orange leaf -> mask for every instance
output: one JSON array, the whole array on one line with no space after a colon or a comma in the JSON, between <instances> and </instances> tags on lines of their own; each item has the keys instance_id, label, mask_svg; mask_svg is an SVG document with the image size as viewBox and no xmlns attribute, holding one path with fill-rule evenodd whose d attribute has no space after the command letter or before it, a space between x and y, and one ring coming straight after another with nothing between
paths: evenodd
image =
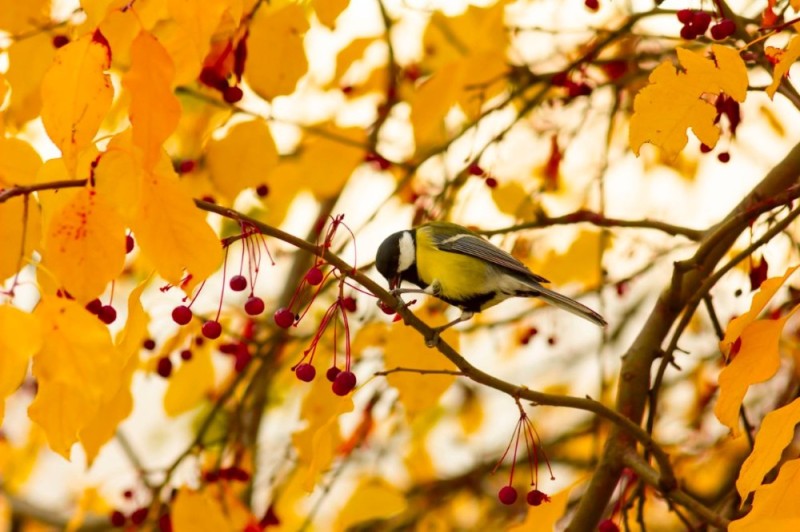
<instances>
[{"instance_id":1,"label":"orange leaf","mask_svg":"<svg viewBox=\"0 0 800 532\"><path fill-rule=\"evenodd\" d=\"M129 129L114 136L108 144L105 151L97 160L94 170L96 189L116 210L126 224L131 225L138 210L141 196L141 189L144 176L142 153L140 149L133 145L131 130Z\"/></svg>"},{"instance_id":2,"label":"orange leaf","mask_svg":"<svg viewBox=\"0 0 800 532\"><path fill-rule=\"evenodd\" d=\"M41 157L28 142L15 138L0 138L0 187L10 187L16 185L28 185L34 183L37 174L42 165Z\"/></svg>"},{"instance_id":3,"label":"orange leaf","mask_svg":"<svg viewBox=\"0 0 800 532\"><path fill-rule=\"evenodd\" d=\"M133 133L133 142L143 150L145 168L150 169L155 165L161 153L164 142L176 128L181 114L180 104L172 89L175 71L172 60L165 49L158 40L149 33L142 31L133 42L131 52L132 66L123 79L123 86L131 93L130 116Z\"/></svg>"},{"instance_id":4,"label":"orange leaf","mask_svg":"<svg viewBox=\"0 0 800 532\"><path fill-rule=\"evenodd\" d=\"M15 197L0 204L0 254L0 281L5 280L27 264L27 261L35 247L39 243L41 231L41 215L31 198L27 198L28 205L27 212L27 222L23 223L26 210L25 205L26 197Z\"/></svg>"},{"instance_id":5,"label":"orange leaf","mask_svg":"<svg viewBox=\"0 0 800 532\"><path fill-rule=\"evenodd\" d=\"M121 273L125 258L125 231L124 224L110 204L94 189L85 186L58 212L53 215L44 235L43 254L48 266L68 292L80 302L85 303L102 294L107 284Z\"/></svg>"},{"instance_id":6,"label":"orange leaf","mask_svg":"<svg viewBox=\"0 0 800 532\"><path fill-rule=\"evenodd\" d=\"M356 488L343 508L338 512L335 529L340 530L349 530L356 527L354 525L374 520L385 519L398 514L406 508L407 504L404 494L395 487L379 479L364 479Z\"/></svg>"},{"instance_id":7,"label":"orange leaf","mask_svg":"<svg viewBox=\"0 0 800 532\"><path fill-rule=\"evenodd\" d=\"M775 481L760 487L755 491L752 510L742 518L732 522L729 528L729 532L760 532L766 530L773 532L793 532L800 529L800 507L797 503L800 498L800 459L794 459L786 462L782 465Z\"/></svg>"},{"instance_id":8,"label":"orange leaf","mask_svg":"<svg viewBox=\"0 0 800 532\"><path fill-rule=\"evenodd\" d=\"M303 44L303 36L309 27L303 8L295 3L276 8L264 7L257 12L250 26L248 45L250 49L259 51L248 56L245 72L245 78L252 89L265 100L271 100L277 96L293 93L298 80L308 71L308 63Z\"/></svg>"},{"instance_id":9,"label":"orange leaf","mask_svg":"<svg viewBox=\"0 0 800 532\"><path fill-rule=\"evenodd\" d=\"M546 278L556 286L562 286L569 283L579 283L585 287L595 287L600 281L600 267L599 263L601 240L601 231L590 229L581 229L567 251L559 252L551 249L527 262L532 271Z\"/></svg>"},{"instance_id":10,"label":"orange leaf","mask_svg":"<svg viewBox=\"0 0 800 532\"><path fill-rule=\"evenodd\" d=\"M70 175L75 175L78 154L91 144L111 105L114 93L109 76L104 72L110 67L110 50L106 41L102 34L96 31L66 45L58 50L53 64L47 72L42 82L42 96L43 102L41 114L43 124L50 138L63 154L64 161Z\"/></svg>"},{"instance_id":11,"label":"orange leaf","mask_svg":"<svg viewBox=\"0 0 800 532\"><path fill-rule=\"evenodd\" d=\"M234 532L234 528L225 517L224 511L219 502L204 492L192 491L185 487L180 489L172 505L172 525L174 532Z\"/></svg>"},{"instance_id":12,"label":"orange leaf","mask_svg":"<svg viewBox=\"0 0 800 532\"><path fill-rule=\"evenodd\" d=\"M11 34L15 34L33 30L38 30L44 25L50 22L50 0L31 0L23 2L4 2L0 11L0 29Z\"/></svg>"},{"instance_id":13,"label":"orange leaf","mask_svg":"<svg viewBox=\"0 0 800 532\"><path fill-rule=\"evenodd\" d=\"M714 59L708 59L694 52L680 48L676 50L682 70L677 70L671 61L666 61L653 70L649 78L649 84L636 95L629 133L631 148L637 156L643 143L650 143L663 149L667 156L674 157L682 150L687 141L686 129L691 128L700 141L709 146L715 146L720 134L719 128L714 122L717 115L714 105L703 97L707 95L719 95L722 91L740 103L745 100L748 81L746 68L736 49L714 44L712 48Z\"/></svg>"},{"instance_id":14,"label":"orange leaf","mask_svg":"<svg viewBox=\"0 0 800 532\"><path fill-rule=\"evenodd\" d=\"M766 93L772 98L777 90L782 80L788 76L790 67L795 63L800 55L800 36L795 35L791 40L787 46L776 54L771 54L775 61L772 76L773 78L771 83L766 89Z\"/></svg>"},{"instance_id":15,"label":"orange leaf","mask_svg":"<svg viewBox=\"0 0 800 532\"><path fill-rule=\"evenodd\" d=\"M210 49L212 37L219 26L223 15L229 3L225 0L205 0L201 2L194 0L167 0L168 11L174 22L168 22L158 29L162 32L157 35L172 58L176 68L174 84L183 85L196 79L200 72L203 60Z\"/></svg>"},{"instance_id":16,"label":"orange leaf","mask_svg":"<svg viewBox=\"0 0 800 532\"><path fill-rule=\"evenodd\" d=\"M228 132L224 139L210 141L207 150L206 161L215 187L232 200L244 189L265 183L268 176L278 162L278 153L269 128L262 119L235 124Z\"/></svg>"},{"instance_id":17,"label":"orange leaf","mask_svg":"<svg viewBox=\"0 0 800 532\"><path fill-rule=\"evenodd\" d=\"M313 0L312 3L317 17L322 24L331 29L334 29L336 20L341 13L349 5L349 0Z\"/></svg>"},{"instance_id":18,"label":"orange leaf","mask_svg":"<svg viewBox=\"0 0 800 532\"><path fill-rule=\"evenodd\" d=\"M210 343L206 342L200 347L193 350L193 358L188 361L182 361L179 367L170 378L164 398L164 409L167 415L173 417L188 411L197 406L206 398L209 391L214 387L214 370L209 349Z\"/></svg>"},{"instance_id":19,"label":"orange leaf","mask_svg":"<svg viewBox=\"0 0 800 532\"><path fill-rule=\"evenodd\" d=\"M164 154L154 169L145 175L142 181L140 206L131 225L143 253L164 279L173 284L180 284L184 269L191 275L193 284L204 280L220 266L222 258L222 250L219 239L206 221L204 215L180 186L169 159Z\"/></svg>"},{"instance_id":20,"label":"orange leaf","mask_svg":"<svg viewBox=\"0 0 800 532\"><path fill-rule=\"evenodd\" d=\"M747 498L748 493L757 489L761 484L765 476L779 461L783 451L792 440L795 432L795 427L800 421L800 399L795 399L793 402L771 412L766 415L756 436L754 448L742 466L736 484L738 490L743 499Z\"/></svg>"},{"instance_id":21,"label":"orange leaf","mask_svg":"<svg viewBox=\"0 0 800 532\"><path fill-rule=\"evenodd\" d=\"M2 304L0 308L0 368L0 423L2 423L5 398L14 392L22 382L26 374L30 359L39 351L42 345L42 332L38 321L34 316L7 304Z\"/></svg>"},{"instance_id":22,"label":"orange leaf","mask_svg":"<svg viewBox=\"0 0 800 532\"><path fill-rule=\"evenodd\" d=\"M8 60L9 66L5 76L12 88L8 108L4 114L9 123L21 125L38 116L42 103L42 97L41 88L42 80L53 62L56 51L52 45L52 38L48 32L39 31L27 39L14 40L8 48Z\"/></svg>"},{"instance_id":23,"label":"orange leaf","mask_svg":"<svg viewBox=\"0 0 800 532\"><path fill-rule=\"evenodd\" d=\"M556 524L565 514L570 494L576 483L551 496L550 501L537 506L531 506L527 511L527 515L525 521L516 526L510 528L508 532L523 532L527 530L557 530Z\"/></svg>"}]
</instances>

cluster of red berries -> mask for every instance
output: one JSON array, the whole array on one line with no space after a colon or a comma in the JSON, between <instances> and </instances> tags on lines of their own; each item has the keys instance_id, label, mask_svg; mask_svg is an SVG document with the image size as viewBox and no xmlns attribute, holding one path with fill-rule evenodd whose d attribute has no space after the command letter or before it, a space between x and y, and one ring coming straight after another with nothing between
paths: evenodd
<instances>
[{"instance_id":1,"label":"cluster of red berries","mask_svg":"<svg viewBox=\"0 0 800 532\"><path fill-rule=\"evenodd\" d=\"M704 34L709 28L712 18L710 13L700 10L682 9L677 12L677 18L683 25L680 31L680 35L683 39L692 40ZM733 35L736 30L736 24L731 20L726 18L722 18L711 27L710 31L711 37L715 40L723 40Z\"/></svg>"},{"instance_id":2,"label":"cluster of red berries","mask_svg":"<svg viewBox=\"0 0 800 532\"><path fill-rule=\"evenodd\" d=\"M233 466L212 470L204 471L203 480L208 483L211 483L219 481L229 481L248 482L251 477L249 472L237 466Z\"/></svg>"},{"instance_id":3,"label":"cluster of red berries","mask_svg":"<svg viewBox=\"0 0 800 532\"><path fill-rule=\"evenodd\" d=\"M228 42L224 52L217 57L213 64L204 66L198 78L201 83L220 92L225 102L233 104L239 102L243 96L243 92L239 85L242 77L247 56L247 34L237 42L235 48L232 41ZM228 77L231 72L226 70L224 64L232 52L233 60L232 72L234 76L234 84L229 83Z\"/></svg>"},{"instance_id":4,"label":"cluster of red berries","mask_svg":"<svg viewBox=\"0 0 800 532\"><path fill-rule=\"evenodd\" d=\"M467 171L470 175L478 177L483 177L485 181L486 186L492 189L496 188L498 184L496 178L486 173L484 169L476 162L473 162L467 167Z\"/></svg>"}]
</instances>

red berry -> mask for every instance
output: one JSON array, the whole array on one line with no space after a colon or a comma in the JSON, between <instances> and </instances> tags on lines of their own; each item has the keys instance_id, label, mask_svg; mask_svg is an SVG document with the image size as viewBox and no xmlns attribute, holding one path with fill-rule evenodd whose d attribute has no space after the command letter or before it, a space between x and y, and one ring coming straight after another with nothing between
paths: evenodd
<instances>
[{"instance_id":1,"label":"red berry","mask_svg":"<svg viewBox=\"0 0 800 532\"><path fill-rule=\"evenodd\" d=\"M103 305L98 313L98 317L104 324L109 324L113 323L116 319L117 315L116 311L113 306L109 305Z\"/></svg>"},{"instance_id":2,"label":"red berry","mask_svg":"<svg viewBox=\"0 0 800 532\"><path fill-rule=\"evenodd\" d=\"M164 378L168 378L171 374L173 367L173 365L169 357L165 356L158 359L156 371L160 377Z\"/></svg>"},{"instance_id":3,"label":"red berry","mask_svg":"<svg viewBox=\"0 0 800 532\"><path fill-rule=\"evenodd\" d=\"M312 364L304 363L297 366L295 370L296 375L299 380L306 382L311 382L315 378L316 372L315 368Z\"/></svg>"},{"instance_id":4,"label":"red berry","mask_svg":"<svg viewBox=\"0 0 800 532\"><path fill-rule=\"evenodd\" d=\"M396 313L396 311L390 306L384 302L379 300L378 305L379 307L382 311L383 312L388 315L392 315Z\"/></svg>"},{"instance_id":5,"label":"red berry","mask_svg":"<svg viewBox=\"0 0 800 532\"><path fill-rule=\"evenodd\" d=\"M277 310L274 315L274 320L277 325L282 328L287 328L291 326L295 321L295 317L293 313L287 308L284 307Z\"/></svg>"},{"instance_id":6,"label":"red berry","mask_svg":"<svg viewBox=\"0 0 800 532\"><path fill-rule=\"evenodd\" d=\"M722 40L726 38L731 36L735 32L736 28L735 24L732 20L724 19L712 26L710 31L712 38L716 40Z\"/></svg>"},{"instance_id":7,"label":"red berry","mask_svg":"<svg viewBox=\"0 0 800 532\"><path fill-rule=\"evenodd\" d=\"M516 490L513 486L507 485L501 488L498 493L498 498L500 502L506 505L512 505L516 501L518 496Z\"/></svg>"},{"instance_id":8,"label":"red berry","mask_svg":"<svg viewBox=\"0 0 800 532\"><path fill-rule=\"evenodd\" d=\"M493 189L497 187L497 180L493 177L487 177L485 181L486 186Z\"/></svg>"},{"instance_id":9,"label":"red berry","mask_svg":"<svg viewBox=\"0 0 800 532\"><path fill-rule=\"evenodd\" d=\"M143 348L147 350L153 350L156 346L156 344L154 340L150 338L143 340Z\"/></svg>"},{"instance_id":10,"label":"red berry","mask_svg":"<svg viewBox=\"0 0 800 532\"><path fill-rule=\"evenodd\" d=\"M261 314L264 311L265 307L264 301L259 297L255 296L250 296L247 300L244 306L245 312L249 315L253 316Z\"/></svg>"},{"instance_id":11,"label":"red berry","mask_svg":"<svg viewBox=\"0 0 800 532\"><path fill-rule=\"evenodd\" d=\"M589 10L593 11L597 11L599 8L599 0L585 0L585 5Z\"/></svg>"},{"instance_id":12,"label":"red berry","mask_svg":"<svg viewBox=\"0 0 800 532\"><path fill-rule=\"evenodd\" d=\"M159 526L160 532L172 532L173 528L172 526L171 517L169 513L164 513L166 514L161 515L159 519Z\"/></svg>"},{"instance_id":13,"label":"red berry","mask_svg":"<svg viewBox=\"0 0 800 532\"><path fill-rule=\"evenodd\" d=\"M212 483L218 481L220 477L219 471L215 470L210 470L203 473L203 477L204 481L208 483Z\"/></svg>"},{"instance_id":14,"label":"red berry","mask_svg":"<svg viewBox=\"0 0 800 532\"><path fill-rule=\"evenodd\" d=\"M355 388L357 381L356 376L350 371L343 371L337 374L333 382L332 389L335 394L339 396L345 396L352 390Z\"/></svg>"},{"instance_id":15,"label":"red berry","mask_svg":"<svg viewBox=\"0 0 800 532\"><path fill-rule=\"evenodd\" d=\"M111 525L118 528L124 526L127 520L126 516L122 512L118 510L114 510L109 517Z\"/></svg>"},{"instance_id":16,"label":"red berry","mask_svg":"<svg viewBox=\"0 0 800 532\"><path fill-rule=\"evenodd\" d=\"M218 321L211 320L204 323L201 329L203 336L207 338L212 340L218 338L221 334L222 330L221 325Z\"/></svg>"},{"instance_id":17,"label":"red berry","mask_svg":"<svg viewBox=\"0 0 800 532\"><path fill-rule=\"evenodd\" d=\"M334 366L333 366L326 371L326 377L330 382L334 382L337 376L341 371L338 367Z\"/></svg>"},{"instance_id":18,"label":"red berry","mask_svg":"<svg viewBox=\"0 0 800 532\"><path fill-rule=\"evenodd\" d=\"M143 523L146 519L148 514L148 508L142 507L134 511L131 515L131 522L136 525Z\"/></svg>"},{"instance_id":19,"label":"red berry","mask_svg":"<svg viewBox=\"0 0 800 532\"><path fill-rule=\"evenodd\" d=\"M691 22L693 17L694 11L689 9L682 9L677 12L677 18L682 24L687 24Z\"/></svg>"},{"instance_id":20,"label":"red berry","mask_svg":"<svg viewBox=\"0 0 800 532\"><path fill-rule=\"evenodd\" d=\"M688 40L694 40L698 35L698 33L693 25L686 25L681 28L680 33L681 38Z\"/></svg>"},{"instance_id":21,"label":"red berry","mask_svg":"<svg viewBox=\"0 0 800 532\"><path fill-rule=\"evenodd\" d=\"M86 310L93 314L98 315L103 305L100 299L96 298L85 305Z\"/></svg>"},{"instance_id":22,"label":"red berry","mask_svg":"<svg viewBox=\"0 0 800 532\"><path fill-rule=\"evenodd\" d=\"M242 482L246 482L250 480L250 474L245 470L239 467L230 467L229 470L229 476L230 480Z\"/></svg>"},{"instance_id":23,"label":"red berry","mask_svg":"<svg viewBox=\"0 0 800 532\"><path fill-rule=\"evenodd\" d=\"M231 290L238 292L245 290L247 286L247 279L242 275L235 275L230 279L229 284Z\"/></svg>"},{"instance_id":24,"label":"red berry","mask_svg":"<svg viewBox=\"0 0 800 532\"><path fill-rule=\"evenodd\" d=\"M234 369L236 372L240 372L244 370L252 359L252 357L248 351L238 351L235 356Z\"/></svg>"},{"instance_id":25,"label":"red berry","mask_svg":"<svg viewBox=\"0 0 800 532\"><path fill-rule=\"evenodd\" d=\"M175 323L181 325L186 325L191 321L192 317L192 313L189 307L184 305L181 305L174 308L172 312L172 318Z\"/></svg>"},{"instance_id":26,"label":"red berry","mask_svg":"<svg viewBox=\"0 0 800 532\"><path fill-rule=\"evenodd\" d=\"M132 498L134 493L132 489L128 489L123 492L123 497L127 499L131 499Z\"/></svg>"},{"instance_id":27,"label":"red berry","mask_svg":"<svg viewBox=\"0 0 800 532\"><path fill-rule=\"evenodd\" d=\"M237 86L230 86L224 90L223 94L223 98L226 102L231 104L239 102L243 98L243 93L242 89Z\"/></svg>"},{"instance_id":28,"label":"red berry","mask_svg":"<svg viewBox=\"0 0 800 532\"><path fill-rule=\"evenodd\" d=\"M473 163L469 165L468 170L469 174L476 176L480 176L484 175L484 171L477 163Z\"/></svg>"},{"instance_id":29,"label":"red berry","mask_svg":"<svg viewBox=\"0 0 800 532\"><path fill-rule=\"evenodd\" d=\"M127 235L126 236L126 254L130 253L134 248L135 243L133 237L129 234Z\"/></svg>"},{"instance_id":30,"label":"red berry","mask_svg":"<svg viewBox=\"0 0 800 532\"><path fill-rule=\"evenodd\" d=\"M703 143L701 143L700 148L701 153L708 153L713 150L712 149L711 147Z\"/></svg>"},{"instance_id":31,"label":"red berry","mask_svg":"<svg viewBox=\"0 0 800 532\"><path fill-rule=\"evenodd\" d=\"M693 15L691 23L698 35L704 34L708 28L711 21L711 16L708 12L702 11L696 11Z\"/></svg>"},{"instance_id":32,"label":"red berry","mask_svg":"<svg viewBox=\"0 0 800 532\"><path fill-rule=\"evenodd\" d=\"M549 496L537 489L532 489L534 490L529 491L526 498L528 504L532 506L538 506L545 502L549 502L550 500Z\"/></svg>"},{"instance_id":33,"label":"red berry","mask_svg":"<svg viewBox=\"0 0 800 532\"><path fill-rule=\"evenodd\" d=\"M60 34L58 35L54 35L52 39L52 46L57 49L67 45L70 41L69 37Z\"/></svg>"},{"instance_id":34,"label":"red berry","mask_svg":"<svg viewBox=\"0 0 800 532\"><path fill-rule=\"evenodd\" d=\"M199 80L204 84L214 88L220 91L225 91L228 87L228 81L220 75L217 71L212 68L204 67L199 76Z\"/></svg>"},{"instance_id":35,"label":"red berry","mask_svg":"<svg viewBox=\"0 0 800 532\"><path fill-rule=\"evenodd\" d=\"M342 299L342 307L346 310L350 312L355 312L357 309L357 302L352 296L348 296Z\"/></svg>"},{"instance_id":36,"label":"red berry","mask_svg":"<svg viewBox=\"0 0 800 532\"><path fill-rule=\"evenodd\" d=\"M730 160L730 154L727 152L721 152L723 153L719 153L717 157L720 162L725 163L729 162Z\"/></svg>"},{"instance_id":37,"label":"red berry","mask_svg":"<svg viewBox=\"0 0 800 532\"><path fill-rule=\"evenodd\" d=\"M268 185L264 184L261 184L255 189L256 193L259 197L266 197L269 193L269 189Z\"/></svg>"},{"instance_id":38,"label":"red berry","mask_svg":"<svg viewBox=\"0 0 800 532\"><path fill-rule=\"evenodd\" d=\"M188 349L183 349L185 350L180 351L180 358L185 361L189 361L192 359L193 355L192 351Z\"/></svg>"},{"instance_id":39,"label":"red berry","mask_svg":"<svg viewBox=\"0 0 800 532\"><path fill-rule=\"evenodd\" d=\"M619 527L610 519L605 519L598 524L598 532L619 532Z\"/></svg>"},{"instance_id":40,"label":"red berry","mask_svg":"<svg viewBox=\"0 0 800 532\"><path fill-rule=\"evenodd\" d=\"M305 278L307 282L311 285L316 286L320 284L323 280L323 276L322 272L318 267L314 266L306 273Z\"/></svg>"},{"instance_id":41,"label":"red berry","mask_svg":"<svg viewBox=\"0 0 800 532\"><path fill-rule=\"evenodd\" d=\"M196 162L193 160L185 160L180 162L178 166L178 172L181 174L191 173L196 167Z\"/></svg>"},{"instance_id":42,"label":"red berry","mask_svg":"<svg viewBox=\"0 0 800 532\"><path fill-rule=\"evenodd\" d=\"M354 91L354 87L350 85L345 85L347 86L343 86L339 89L343 92L342 93L346 95L351 93Z\"/></svg>"}]
</instances>

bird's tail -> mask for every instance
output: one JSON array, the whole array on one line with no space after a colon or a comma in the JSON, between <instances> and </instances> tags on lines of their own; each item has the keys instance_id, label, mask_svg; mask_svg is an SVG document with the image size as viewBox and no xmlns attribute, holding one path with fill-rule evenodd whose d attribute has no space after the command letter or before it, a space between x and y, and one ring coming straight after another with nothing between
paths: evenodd
<instances>
[{"instance_id":1,"label":"bird's tail","mask_svg":"<svg viewBox=\"0 0 800 532\"><path fill-rule=\"evenodd\" d=\"M602 327L607 324L606 320L598 313L586 306L566 296L537 284L534 289L530 291L530 296L539 297L545 301L553 305L583 318L597 325Z\"/></svg>"}]
</instances>

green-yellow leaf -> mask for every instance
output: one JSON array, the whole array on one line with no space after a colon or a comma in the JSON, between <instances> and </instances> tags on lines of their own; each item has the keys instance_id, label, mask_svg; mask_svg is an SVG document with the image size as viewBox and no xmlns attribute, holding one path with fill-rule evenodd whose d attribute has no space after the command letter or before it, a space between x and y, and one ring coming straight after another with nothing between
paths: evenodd
<instances>
[{"instance_id":1,"label":"green-yellow leaf","mask_svg":"<svg viewBox=\"0 0 800 532\"><path fill-rule=\"evenodd\" d=\"M278 153L268 126L262 119L235 124L223 139L211 141L208 146L206 160L214 186L232 201L244 189L267 182L267 177L278 162Z\"/></svg>"},{"instance_id":2,"label":"green-yellow leaf","mask_svg":"<svg viewBox=\"0 0 800 532\"><path fill-rule=\"evenodd\" d=\"M293 93L298 80L308 71L308 64L303 44L303 37L309 25L302 7L296 4L290 4L277 8L271 8L264 6L258 10L250 26L250 34L248 44L249 49L259 51L249 55L246 66L245 77L249 85L258 95L267 100L271 100L277 96Z\"/></svg>"},{"instance_id":3,"label":"green-yellow leaf","mask_svg":"<svg viewBox=\"0 0 800 532\"><path fill-rule=\"evenodd\" d=\"M39 351L42 345L42 332L38 321L34 316L8 304L2 304L0 308L0 358L0 423L2 423L5 398L14 392L24 379L30 359Z\"/></svg>"},{"instance_id":4,"label":"green-yellow leaf","mask_svg":"<svg viewBox=\"0 0 800 532\"><path fill-rule=\"evenodd\" d=\"M675 157L687 143L687 129L691 128L699 140L710 147L715 146L720 134L719 127L714 124L717 109L703 96L718 95L723 92L738 102L744 102L748 81L746 68L736 49L715 44L711 46L714 59L709 59L687 49L677 48L677 54L681 67L680 71L669 61L662 63L650 75L648 85L638 93L634 101L634 113L631 119L629 132L631 149L638 155L642 144L650 143L663 149L667 156Z\"/></svg>"},{"instance_id":5,"label":"green-yellow leaf","mask_svg":"<svg viewBox=\"0 0 800 532\"><path fill-rule=\"evenodd\" d=\"M742 518L732 522L728 530L732 532L760 532L766 530L773 532L793 532L800 529L800 506L798 502L800 498L800 459L794 459L786 462L782 465L775 481L760 487L756 490L751 511Z\"/></svg>"},{"instance_id":6,"label":"green-yellow leaf","mask_svg":"<svg viewBox=\"0 0 800 532\"><path fill-rule=\"evenodd\" d=\"M67 168L71 175L75 174L79 153L90 145L111 105L114 91L109 77L105 71L110 67L110 51L103 35L96 31L64 46L57 51L54 62L47 72L42 82L42 121L49 137L61 151Z\"/></svg>"}]
</instances>

